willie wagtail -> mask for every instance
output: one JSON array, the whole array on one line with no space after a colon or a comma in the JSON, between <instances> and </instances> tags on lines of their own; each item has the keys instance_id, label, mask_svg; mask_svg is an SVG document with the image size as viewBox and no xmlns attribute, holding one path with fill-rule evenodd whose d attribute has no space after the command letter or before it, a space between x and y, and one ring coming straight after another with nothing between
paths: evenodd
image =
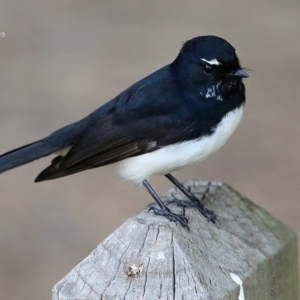
<instances>
[{"instance_id":1,"label":"willie wagtail","mask_svg":"<svg viewBox=\"0 0 300 300\"><path fill-rule=\"evenodd\" d=\"M235 49L224 39L214 36L203 36L194 38L184 43L178 55L174 61L134 84L83 119L60 129L40 140L8 152L0 156L0 173L51 154L56 154L50 165L37 176L35 182L53 179L73 174L84 170L112 164L116 167L120 175L126 179L143 184L160 207L151 209L155 214L163 216L188 228L186 216L174 214L160 199L148 182L148 178L153 175L164 175L189 198L191 202L178 201L178 205L196 207L207 220L217 224L216 214L209 210L188 190L172 176L170 172L203 160L222 146L232 134L242 118L245 99L245 89L242 79L249 76L241 67Z\"/></svg>"}]
</instances>

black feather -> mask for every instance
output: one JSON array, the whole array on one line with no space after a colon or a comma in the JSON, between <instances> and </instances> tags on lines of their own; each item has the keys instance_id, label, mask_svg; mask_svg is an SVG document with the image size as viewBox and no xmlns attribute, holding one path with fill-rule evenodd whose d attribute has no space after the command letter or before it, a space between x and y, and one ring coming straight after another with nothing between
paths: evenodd
<instances>
[{"instance_id":1,"label":"black feather","mask_svg":"<svg viewBox=\"0 0 300 300\"><path fill-rule=\"evenodd\" d=\"M227 74L240 68L239 62L236 56L234 48L222 39L210 36L193 39L184 44L178 56L173 63L162 68L134 84L116 97L83 119L58 130L45 139L14 150L5 154L0 157L0 172L7 170L63 149L70 146L70 149L66 155L56 157L48 167L37 176L36 181L52 179L76 173L84 170L102 166L122 160L126 158L147 153L169 145L196 139L213 134L216 127L227 113L241 106L245 100L245 90L241 79L229 78ZM220 64L214 74L205 74L201 57L208 59L218 58ZM207 89L215 86L219 83L223 101L219 101L216 97L205 97Z\"/></svg>"}]
</instances>

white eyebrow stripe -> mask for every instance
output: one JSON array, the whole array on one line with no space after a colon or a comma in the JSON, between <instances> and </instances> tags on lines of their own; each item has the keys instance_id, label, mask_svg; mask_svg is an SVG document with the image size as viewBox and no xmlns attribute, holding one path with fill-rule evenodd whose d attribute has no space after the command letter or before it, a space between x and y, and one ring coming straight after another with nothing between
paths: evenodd
<instances>
[{"instance_id":1,"label":"white eyebrow stripe","mask_svg":"<svg viewBox=\"0 0 300 300\"><path fill-rule=\"evenodd\" d=\"M221 65L221 63L216 59L215 58L210 60L207 60L203 58L201 58L201 60L211 65Z\"/></svg>"}]
</instances>

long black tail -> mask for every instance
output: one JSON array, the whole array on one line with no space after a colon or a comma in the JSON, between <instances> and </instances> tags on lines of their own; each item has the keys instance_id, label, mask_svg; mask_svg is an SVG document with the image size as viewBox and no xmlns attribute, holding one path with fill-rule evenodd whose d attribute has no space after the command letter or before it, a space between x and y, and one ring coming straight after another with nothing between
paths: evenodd
<instances>
[{"instance_id":1,"label":"long black tail","mask_svg":"<svg viewBox=\"0 0 300 300\"><path fill-rule=\"evenodd\" d=\"M10 169L17 167L35 160L48 155L56 151L56 149L43 141L44 140L42 140L35 142L21 147L10 151L1 155L0 158L0 173L1 173Z\"/></svg>"},{"instance_id":2,"label":"long black tail","mask_svg":"<svg viewBox=\"0 0 300 300\"><path fill-rule=\"evenodd\" d=\"M97 121L99 117L104 116L113 106L115 102L108 102L108 104L101 107L86 117L76 122L63 127L57 130L45 138L35 142L10 151L1 155L0 156L0 173L22 165L64 149L72 145L83 136L86 131ZM42 174L37 181L46 180L44 177L42 180ZM69 173L60 176L65 176L73 173ZM51 180L52 178L46 178Z\"/></svg>"}]
</instances>

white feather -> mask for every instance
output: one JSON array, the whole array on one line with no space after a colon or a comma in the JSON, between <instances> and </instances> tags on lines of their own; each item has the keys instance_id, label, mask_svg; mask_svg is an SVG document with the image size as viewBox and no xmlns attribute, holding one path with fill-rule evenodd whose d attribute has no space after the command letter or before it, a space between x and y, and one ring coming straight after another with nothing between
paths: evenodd
<instances>
[{"instance_id":1,"label":"white feather","mask_svg":"<svg viewBox=\"0 0 300 300\"><path fill-rule=\"evenodd\" d=\"M201 60L211 65L221 65L221 63L216 59L215 58L210 60L207 60L203 58L201 58Z\"/></svg>"},{"instance_id":2,"label":"white feather","mask_svg":"<svg viewBox=\"0 0 300 300\"><path fill-rule=\"evenodd\" d=\"M67 152L68 153L72 146L68 146L55 152L54 153L54 154L59 155L63 157L66 156Z\"/></svg>"},{"instance_id":3,"label":"white feather","mask_svg":"<svg viewBox=\"0 0 300 300\"><path fill-rule=\"evenodd\" d=\"M115 164L120 175L126 179L139 183L153 175L158 174L164 175L185 166L194 164L203 160L216 151L225 143L235 130L241 119L243 114L243 106L228 113L217 126L214 133L212 135L194 140L188 141L167 146L155 151L141 155L125 159Z\"/></svg>"}]
</instances>

